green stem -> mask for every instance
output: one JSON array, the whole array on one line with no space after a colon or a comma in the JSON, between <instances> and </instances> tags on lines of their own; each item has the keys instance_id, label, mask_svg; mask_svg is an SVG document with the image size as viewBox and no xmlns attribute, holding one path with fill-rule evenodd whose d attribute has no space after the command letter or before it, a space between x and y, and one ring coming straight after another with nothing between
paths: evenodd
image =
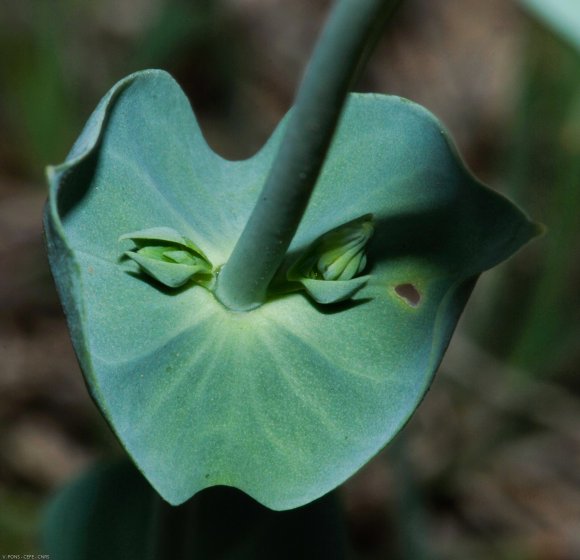
<instances>
[{"instance_id":1,"label":"green stem","mask_svg":"<svg viewBox=\"0 0 580 560\"><path fill-rule=\"evenodd\" d=\"M368 55L369 45L376 41L377 22L385 22L400 0L339 0L324 29L304 77L279 150L253 212L228 261L223 268L218 279L216 295L225 306L235 311L247 311L258 307L265 301L267 288L284 258L306 208L323 164L349 91L360 70L361 63Z\"/></svg>"}]
</instances>

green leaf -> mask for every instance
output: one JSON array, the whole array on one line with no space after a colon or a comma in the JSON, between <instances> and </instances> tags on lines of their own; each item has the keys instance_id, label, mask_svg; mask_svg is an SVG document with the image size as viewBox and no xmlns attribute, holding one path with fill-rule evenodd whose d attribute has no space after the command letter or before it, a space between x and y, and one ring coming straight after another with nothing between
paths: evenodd
<instances>
[{"instance_id":1,"label":"green leaf","mask_svg":"<svg viewBox=\"0 0 580 560\"><path fill-rule=\"evenodd\" d=\"M162 501L133 466L127 461L97 465L63 488L51 501L45 512L42 535L44 551L57 560L139 560L170 559L213 560L217 558L236 560L270 560L274 558L345 558L343 526L335 496L331 495L302 508L289 512L273 512L261 506L240 492L222 487L207 490L180 507L173 508Z\"/></svg>"},{"instance_id":2,"label":"green leaf","mask_svg":"<svg viewBox=\"0 0 580 560\"><path fill-rule=\"evenodd\" d=\"M194 278L199 284L210 287L213 283L212 267L206 256L197 245L174 230L166 227L156 227L120 236L119 241L130 240L137 244L138 251L125 251L124 255L138 264L141 270L167 287L179 288ZM202 277L195 277L200 273Z\"/></svg>"},{"instance_id":3,"label":"green leaf","mask_svg":"<svg viewBox=\"0 0 580 560\"><path fill-rule=\"evenodd\" d=\"M329 281L306 278L302 279L301 282L305 289L317 303L327 304L340 302L351 298L361 289L365 286L369 278L368 276L365 276L343 281Z\"/></svg>"},{"instance_id":4,"label":"green leaf","mask_svg":"<svg viewBox=\"0 0 580 560\"><path fill-rule=\"evenodd\" d=\"M137 243L145 241L160 242L165 242L169 244L174 244L194 253L208 262L207 257L199 247L189 239L184 237L172 228L164 227L155 227L127 234L121 235L119 240L131 240Z\"/></svg>"},{"instance_id":5,"label":"green leaf","mask_svg":"<svg viewBox=\"0 0 580 560\"><path fill-rule=\"evenodd\" d=\"M169 255L175 255L175 251L167 250L170 248L164 247L145 247L137 252L127 251L124 255L134 261L148 274L166 286L172 288L181 287L199 273L207 274L209 272L206 265L199 261L195 261L190 263L177 262Z\"/></svg>"},{"instance_id":6,"label":"green leaf","mask_svg":"<svg viewBox=\"0 0 580 560\"><path fill-rule=\"evenodd\" d=\"M149 545L153 540L154 521L153 512L156 497L147 483L129 463L102 464L94 467L61 490L49 503L44 514L42 532L43 550L53 558L61 560L152 560L153 556L149 552Z\"/></svg>"},{"instance_id":7,"label":"green leaf","mask_svg":"<svg viewBox=\"0 0 580 560\"><path fill-rule=\"evenodd\" d=\"M289 251L287 269L323 235L362 216L373 214L375 232L366 245L365 277L350 279L366 283L346 302L320 307L302 292L277 295L256 310L240 314L224 308L209 290L193 284L185 289L169 291L126 272L121 265L118 238L126 232L164 225L197 242L217 270L226 262L259 195L280 140L283 122L263 149L250 160L233 162L222 159L208 148L184 94L166 73L148 70L120 81L99 105L65 163L49 170L50 194L46 223L50 262L70 326L73 342L93 397L139 468L164 498L176 505L207 486L226 485L237 487L272 509L289 509L309 502L340 484L381 449L405 424L428 388L478 273L505 259L538 232L537 227L504 198L479 184L463 167L440 124L425 109L398 97L352 94L309 206Z\"/></svg>"},{"instance_id":8,"label":"green leaf","mask_svg":"<svg viewBox=\"0 0 580 560\"><path fill-rule=\"evenodd\" d=\"M580 51L580 3L576 0L520 0L525 8L542 21L563 39Z\"/></svg>"}]
</instances>

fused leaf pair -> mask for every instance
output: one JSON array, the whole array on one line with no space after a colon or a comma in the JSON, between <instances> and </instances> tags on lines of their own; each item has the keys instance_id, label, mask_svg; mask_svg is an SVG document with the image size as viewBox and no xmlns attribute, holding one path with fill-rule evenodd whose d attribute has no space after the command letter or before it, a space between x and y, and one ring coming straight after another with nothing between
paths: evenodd
<instances>
[{"instance_id":1,"label":"fused leaf pair","mask_svg":"<svg viewBox=\"0 0 580 560\"><path fill-rule=\"evenodd\" d=\"M580 3L576 0L520 0L523 6L555 32L560 37L571 45L580 52Z\"/></svg>"},{"instance_id":2,"label":"fused leaf pair","mask_svg":"<svg viewBox=\"0 0 580 560\"><path fill-rule=\"evenodd\" d=\"M439 122L423 108L400 98L375 95L351 95L309 205L280 270L281 282L304 288L308 295L292 289L278 291L262 306L245 314L228 310L213 296L214 278L227 261L255 205L280 143L284 120L263 149L247 161L230 162L218 156L207 146L185 95L166 73L148 70L120 81L99 104L64 164L49 169L50 195L45 220L50 262L70 326L73 342L93 397L137 466L166 500L177 505L209 485L236 486L272 509L287 509L306 504L340 484L379 451L406 423L428 388L477 276L512 254L539 231L522 212L504 198L478 183L463 166ZM143 272L157 280L144 283Z\"/></svg>"}]
</instances>

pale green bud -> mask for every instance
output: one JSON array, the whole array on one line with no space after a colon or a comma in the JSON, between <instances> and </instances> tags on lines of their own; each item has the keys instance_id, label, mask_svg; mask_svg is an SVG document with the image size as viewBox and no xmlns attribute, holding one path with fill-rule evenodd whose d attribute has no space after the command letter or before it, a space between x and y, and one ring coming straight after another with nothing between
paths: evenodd
<instances>
[{"instance_id":1,"label":"pale green bud","mask_svg":"<svg viewBox=\"0 0 580 560\"><path fill-rule=\"evenodd\" d=\"M208 287L213 283L214 277L213 267L206 256L197 245L171 228L158 227L122 235L120 240L131 240L135 246L132 250L125 251L124 255L139 265L141 271L168 287L177 288L191 281Z\"/></svg>"},{"instance_id":2,"label":"pale green bud","mask_svg":"<svg viewBox=\"0 0 580 560\"><path fill-rule=\"evenodd\" d=\"M347 281L362 273L367 263L366 252L366 246L374 232L373 218L370 213L332 230L318 238L292 268L290 275L295 278L307 278L332 281Z\"/></svg>"}]
</instances>

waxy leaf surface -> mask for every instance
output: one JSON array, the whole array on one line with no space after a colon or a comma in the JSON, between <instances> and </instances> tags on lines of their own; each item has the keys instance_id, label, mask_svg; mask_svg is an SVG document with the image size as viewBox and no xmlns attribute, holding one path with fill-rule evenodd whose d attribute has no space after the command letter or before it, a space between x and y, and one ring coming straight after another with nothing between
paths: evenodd
<instances>
[{"instance_id":1,"label":"waxy leaf surface","mask_svg":"<svg viewBox=\"0 0 580 560\"><path fill-rule=\"evenodd\" d=\"M579 51L580 51L580 2L577 0L521 0L522 4L535 16L549 27L558 35Z\"/></svg>"},{"instance_id":2,"label":"waxy leaf surface","mask_svg":"<svg viewBox=\"0 0 580 560\"><path fill-rule=\"evenodd\" d=\"M536 233L536 226L504 198L477 183L460 163L442 127L427 111L403 98L352 94L311 201L290 249L288 268L322 235L361 216L373 214L375 231L366 248L365 282L348 301L323 306L303 291L276 296L254 311L235 314L222 306L207 289L193 283L173 290L123 263L124 234L160 227L169 228L195 243L217 270L226 262L257 199L279 144L283 122L263 149L250 160L233 162L222 159L207 146L185 96L167 73L148 71L125 78L102 100L64 164L49 170L50 198L45 220L51 263L68 319L75 347L92 395L136 464L164 498L177 505L208 485L230 485L242 490L272 509L289 509L309 502L340 484L381 449L405 424L428 388L477 275L511 255Z\"/></svg>"},{"instance_id":3,"label":"waxy leaf surface","mask_svg":"<svg viewBox=\"0 0 580 560\"><path fill-rule=\"evenodd\" d=\"M305 558L329 558L341 560L347 557L344 548L344 523L340 516L339 502L332 493L301 508L283 512L271 511L240 492L227 487L215 487L200 493L176 509L162 501L129 460L116 463L98 464L60 490L51 500L45 512L42 535L43 551L56 560L217 560L261 560Z\"/></svg>"}]
</instances>

